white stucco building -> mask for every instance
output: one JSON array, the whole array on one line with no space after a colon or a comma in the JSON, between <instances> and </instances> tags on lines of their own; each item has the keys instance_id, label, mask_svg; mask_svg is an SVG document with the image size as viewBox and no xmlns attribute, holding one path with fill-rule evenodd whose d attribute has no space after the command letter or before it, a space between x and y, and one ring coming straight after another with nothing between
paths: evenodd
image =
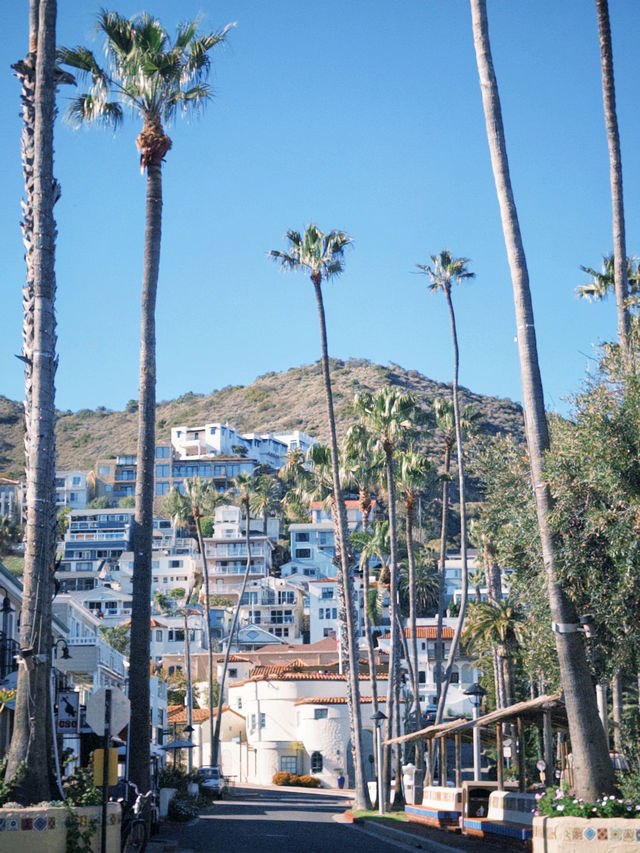
<instances>
[{"instance_id":1,"label":"white stucco building","mask_svg":"<svg viewBox=\"0 0 640 853\"><path fill-rule=\"evenodd\" d=\"M324 787L336 787L338 777L344 774L348 786L353 784L353 772L345 676L335 672L315 671L297 672L274 666L229 686L229 706L246 717L246 741L229 746L226 752L228 766L224 764L225 753L223 749L223 772L261 784L270 784L275 773L281 770L299 774L311 773L319 778ZM367 758L373 754L373 726L365 710L363 740L366 771L369 779L373 779L373 765ZM359 679L363 705L371 702L368 676L362 675ZM378 679L380 694L386 694L387 679Z\"/></svg>"}]
</instances>

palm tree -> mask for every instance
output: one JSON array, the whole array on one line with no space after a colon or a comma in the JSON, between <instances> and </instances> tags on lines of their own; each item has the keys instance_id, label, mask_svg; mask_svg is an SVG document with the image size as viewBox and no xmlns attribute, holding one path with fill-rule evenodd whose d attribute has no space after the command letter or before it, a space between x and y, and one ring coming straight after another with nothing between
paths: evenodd
<instances>
[{"instance_id":1,"label":"palm tree","mask_svg":"<svg viewBox=\"0 0 640 853\"><path fill-rule=\"evenodd\" d=\"M371 547L374 540L373 534L369 532L369 521L373 507L373 494L378 478L378 467L376 457L372 450L371 436L362 424L356 424L348 430L343 443L343 453L344 481L357 488L359 508L362 516L362 530L352 535L352 544L360 553L360 568L362 580L362 594L364 602L364 623L370 674L370 679L372 698L372 716L378 712L377 682L371 616L369 608L370 591L369 578L369 563L373 554Z\"/></svg>"},{"instance_id":2,"label":"palm tree","mask_svg":"<svg viewBox=\"0 0 640 853\"><path fill-rule=\"evenodd\" d=\"M348 660L347 691L355 772L355 809L365 809L370 805L363 760L360 710L360 695L358 679L357 622L354 601L353 584L348 555L348 530L346 513L340 483L338 449L329 362L325 316L321 283L340 274L344 268L344 252L353 240L343 231L334 230L325 234L319 230L315 224L310 224L301 235L292 229L285 234L289 243L288 252L272 250L267 255L280 263L285 270L299 270L309 273L314 289L320 326L323 376L325 388L330 437L334 499L339 521L336 531L336 544L339 548L341 572L345 601L347 632L349 639L347 652Z\"/></svg>"},{"instance_id":3,"label":"palm tree","mask_svg":"<svg viewBox=\"0 0 640 853\"><path fill-rule=\"evenodd\" d=\"M253 474L241 473L232 480L232 488L244 513L245 519L245 542L247 553L245 571L234 612L224 659L222 672L218 688L218 700L215 729L211 745L211 765L217 766L224 694L228 665L234 636L238 622L240 608L251 568L251 552L250 525L251 511L250 506L255 482Z\"/></svg>"},{"instance_id":4,"label":"palm tree","mask_svg":"<svg viewBox=\"0 0 640 853\"><path fill-rule=\"evenodd\" d=\"M267 537L267 518L270 513L273 513L278 504L279 494L278 481L268 474L264 474L257 477L251 499L251 511L258 516L262 516L263 522L263 534Z\"/></svg>"},{"instance_id":5,"label":"palm tree","mask_svg":"<svg viewBox=\"0 0 640 853\"><path fill-rule=\"evenodd\" d=\"M618 336L625 363L629 365L631 354L630 325L630 314L627 302L629 289L627 274L627 266L621 152L616 107L612 45L608 6L608 0L596 0L601 60L603 99L609 156L613 227L614 287L616 297L618 321Z\"/></svg>"},{"instance_id":6,"label":"palm tree","mask_svg":"<svg viewBox=\"0 0 640 853\"><path fill-rule=\"evenodd\" d=\"M429 483L431 471L431 465L426 456L411 449L402 454L399 461L398 482L399 489L403 495L405 504L405 531L407 550L409 601L409 620L411 643L413 690L415 709L416 730L420 727L421 715L419 697L418 674L418 647L416 625L416 564L413 537L413 527L418 496L425 490ZM421 768L423 752L422 745L416 751L416 766Z\"/></svg>"},{"instance_id":7,"label":"palm tree","mask_svg":"<svg viewBox=\"0 0 640 853\"><path fill-rule=\"evenodd\" d=\"M496 694L498 707L507 707L515 701L513 677L513 659L518 647L525 639L525 615L521 607L511 599L505 599L496 604L484 603L473 603L463 635L463 639L471 652L478 653L495 649L498 661L496 685Z\"/></svg>"},{"instance_id":8,"label":"palm tree","mask_svg":"<svg viewBox=\"0 0 640 853\"><path fill-rule=\"evenodd\" d=\"M454 364L452 390L455 434L457 449L459 494L460 500L460 526L462 573L461 604L458 620L452 641L439 697L435 723L439 723L443 716L448 688L464 622L467 601L468 581L467 569L466 514L464 470L464 453L462 441L462 429L458 393L459 353L455 316L451 294L452 285L473 278L475 274L467 270L468 258L454 258L448 250L442 250L439 255L431 255L432 265L417 265L418 269L430 278L430 290L433 292L444 291L449 311L454 355Z\"/></svg>"},{"instance_id":9,"label":"palm tree","mask_svg":"<svg viewBox=\"0 0 640 853\"><path fill-rule=\"evenodd\" d=\"M591 277L591 281L584 285L577 286L575 290L577 295L583 298L599 301L605 299L609 293L615 289L615 263L614 254L603 256L602 268L599 272L593 268L580 265L580 269ZM629 291L635 301L640 287L640 275L637 265L637 259L628 256L626 278ZM628 298L627 305L632 300Z\"/></svg>"},{"instance_id":10,"label":"palm tree","mask_svg":"<svg viewBox=\"0 0 640 853\"><path fill-rule=\"evenodd\" d=\"M198 477L184 481L184 494L175 488L168 494L163 507L176 522L188 523L192 519L195 525L199 550L203 561L204 582L205 590L205 614L207 629L206 635L209 669L208 698L210 734L210 739L213 744L213 699L214 695L213 652L211 640L210 601L210 593L208 563L202 535L201 522L203 516L210 515L216 507L224 503L224 497L216 491L211 481L203 481ZM187 607L190 596L187 596L184 607Z\"/></svg>"},{"instance_id":11,"label":"palm tree","mask_svg":"<svg viewBox=\"0 0 640 853\"><path fill-rule=\"evenodd\" d=\"M387 730L387 740L394 737L394 724L399 727L399 639L397 627L398 577L396 504L396 451L406 443L410 436L418 417L418 409L414 396L390 387L383 387L374 395L368 392L356 396L354 407L363 424L375 439L374 447L384 460L388 501L390 564L389 596L390 600L390 641L387 707L388 711ZM396 780L401 777L401 753L397 749L395 755L396 769ZM402 799L396 791L393 808L402 806ZM384 753L387 757L385 782L390 771L388 746Z\"/></svg>"},{"instance_id":12,"label":"palm tree","mask_svg":"<svg viewBox=\"0 0 640 853\"><path fill-rule=\"evenodd\" d=\"M162 210L162 163L172 144L163 125L174 118L178 110L195 109L209 98L211 92L204 81L210 65L209 51L223 40L229 28L203 35L197 35L197 23L181 24L173 44L167 32L157 20L145 13L129 19L103 9L98 16L98 30L104 35L108 69L103 69L88 48L60 49L60 60L90 80L90 89L73 100L69 110L70 120L77 125L96 122L118 127L125 107L142 120L142 129L136 140L142 173L147 172L145 242L142 296L139 417L138 423L136 498L134 525L134 555L130 683L131 712L130 737L136 748L131 752L130 776L143 791L148 787L149 771L148 709L149 705L148 665L150 644L150 604L155 450L155 385L156 369L155 346L155 309L160 257Z\"/></svg>"},{"instance_id":13,"label":"palm tree","mask_svg":"<svg viewBox=\"0 0 640 853\"><path fill-rule=\"evenodd\" d=\"M513 285L527 440L549 602L566 704L575 770L576 795L588 802L613 792L615 781L604 732L600 720L582 640L576 630L578 622L576 611L559 578L556 565L556 546L549 522L552 503L548 485L544 478L543 457L550 444L538 358L528 272L511 183L497 83L491 53L485 0L471 0L474 42L491 157Z\"/></svg>"},{"instance_id":14,"label":"palm tree","mask_svg":"<svg viewBox=\"0 0 640 853\"><path fill-rule=\"evenodd\" d=\"M20 641L23 657L19 668L14 723L5 776L12 799L26 805L59 796L53 759L54 737L50 712L51 630L52 582L56 543L55 470L55 386L56 356L55 289L55 227L53 212L58 190L53 175L53 139L55 108L55 52L56 0L40 0L31 4L30 49L36 49L33 124L33 191L30 198L33 228L33 242L31 254L32 289L29 304L25 301L23 356L27 402L25 447L27 483L26 547L25 553Z\"/></svg>"}]
</instances>

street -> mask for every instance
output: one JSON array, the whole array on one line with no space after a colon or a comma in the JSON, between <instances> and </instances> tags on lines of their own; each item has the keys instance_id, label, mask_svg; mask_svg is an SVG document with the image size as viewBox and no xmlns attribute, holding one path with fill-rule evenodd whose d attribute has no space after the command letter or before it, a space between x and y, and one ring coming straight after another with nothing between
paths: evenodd
<instances>
[{"instance_id":1,"label":"street","mask_svg":"<svg viewBox=\"0 0 640 853\"><path fill-rule=\"evenodd\" d=\"M420 849L438 853L454 853L459 850L487 853L496 853L497 848L492 845L438 831L430 831L427 837L412 837L391 829L392 839L380 837L380 831L374 825L363 828L340 822L339 818L349 806L350 800L338 794L299 790L243 787L234 789L233 796L218 801L202 812L199 819L188 825L165 825L156 841L168 839L178 842L179 849L196 853L291 853L341 853L347 849L350 853L390 853L399 849L410 850Z\"/></svg>"}]
</instances>

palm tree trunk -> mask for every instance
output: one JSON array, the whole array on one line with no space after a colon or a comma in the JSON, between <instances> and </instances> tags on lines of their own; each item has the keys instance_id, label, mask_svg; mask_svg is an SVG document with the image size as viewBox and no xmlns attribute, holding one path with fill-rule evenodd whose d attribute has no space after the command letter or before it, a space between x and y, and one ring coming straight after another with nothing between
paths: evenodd
<instances>
[{"instance_id":1,"label":"palm tree trunk","mask_svg":"<svg viewBox=\"0 0 640 853\"><path fill-rule=\"evenodd\" d=\"M609 155L613 227L614 271L614 287L617 305L618 335L625 363L629 366L631 354L630 327L630 313L627 305L628 293L628 284L621 152L616 107L614 74L610 24L608 6L608 0L596 0L601 58L603 100Z\"/></svg>"},{"instance_id":2,"label":"palm tree trunk","mask_svg":"<svg viewBox=\"0 0 640 853\"><path fill-rule=\"evenodd\" d=\"M250 509L247 503L245 507L246 528L245 539L247 550L247 561L238 600L235 608L223 665L219 688L215 729L211 746L211 765L218 766L219 743L222 717L223 699L230 653L238 621L241 604L250 572L251 567L250 532Z\"/></svg>"},{"instance_id":3,"label":"palm tree trunk","mask_svg":"<svg viewBox=\"0 0 640 853\"><path fill-rule=\"evenodd\" d=\"M466 613L468 588L465 483L464 478L464 453L462 440L458 393L459 355L455 317L451 296L450 287L445 287L445 292L450 315L454 356L454 366L452 391L457 452L460 511L461 559L461 603L458 619L450 647L442 686L438 702L435 724L440 723L444 714L448 689L450 683L454 661L458 650Z\"/></svg>"},{"instance_id":4,"label":"palm tree trunk","mask_svg":"<svg viewBox=\"0 0 640 853\"><path fill-rule=\"evenodd\" d=\"M375 661L375 655L373 643L371 622L368 605L369 593L369 567L367 561L363 567L362 572L362 593L364 600L363 614L365 631L367 642L367 653L369 662L372 716L377 714L378 708L377 673ZM361 506L363 521L363 532L366 534L370 512L370 503L366 507L361 500Z\"/></svg>"},{"instance_id":5,"label":"palm tree trunk","mask_svg":"<svg viewBox=\"0 0 640 853\"><path fill-rule=\"evenodd\" d=\"M349 537L345 506L342 495L339 477L339 459L329 364L325 317L320 276L314 272L311 277L315 292L321 335L322 367L326 395L330 437L334 500L338 512L339 524L336 537L339 541L340 564L345 603L345 616L349 641L347 651L348 668L347 677L347 697L349 710L352 746L355 774L355 789L354 808L361 810L369 808L370 803L363 759L360 696L358 673L357 621L354 601L353 582L348 551Z\"/></svg>"},{"instance_id":6,"label":"palm tree trunk","mask_svg":"<svg viewBox=\"0 0 640 853\"><path fill-rule=\"evenodd\" d=\"M211 638L210 605L210 589L209 580L208 563L203 541L200 523L200 518L197 514L195 517L196 529L199 546L203 561L203 566L205 590L206 639L208 652L208 664L209 668L208 683L209 728L210 730L210 743L213 744L214 740L213 707L213 685L214 681L213 666L213 652Z\"/></svg>"},{"instance_id":7,"label":"palm tree trunk","mask_svg":"<svg viewBox=\"0 0 640 853\"><path fill-rule=\"evenodd\" d=\"M439 573L438 577L439 581L437 621L434 662L434 678L436 690L436 700L438 703L441 694L442 684L444 654L442 634L444 611L445 571L445 566L447 553L448 483L450 471L452 446L445 440L444 471L442 489L442 504ZM433 758L435 762L436 750L433 750Z\"/></svg>"},{"instance_id":8,"label":"palm tree trunk","mask_svg":"<svg viewBox=\"0 0 640 853\"><path fill-rule=\"evenodd\" d=\"M623 748L622 729L622 711L623 707L622 694L622 686L620 672L619 669L615 674L611 683L612 705L612 722L614 746L615 750L620 752Z\"/></svg>"},{"instance_id":9,"label":"palm tree trunk","mask_svg":"<svg viewBox=\"0 0 640 853\"><path fill-rule=\"evenodd\" d=\"M409 613L410 630L412 641L411 649L412 663L412 684L414 700L414 708L415 732L422 727L422 720L419 687L418 651L416 617L416 594L415 571L415 560L413 536L413 513L411 508L407 507L405 530L406 534L409 572ZM415 741L414 760L416 772L414 789L419 798L414 801L420 803L424 774L424 753L422 741Z\"/></svg>"},{"instance_id":10,"label":"palm tree trunk","mask_svg":"<svg viewBox=\"0 0 640 853\"><path fill-rule=\"evenodd\" d=\"M567 711L575 770L576 796L590 802L613 791L616 783L598 712L582 639L576 630L578 621L574 608L558 579L555 561L555 544L549 522L551 496L543 474L543 456L549 445L549 441L537 352L533 314L526 261L510 179L499 96L490 48L485 0L471 0L474 41L491 157L513 285L526 431L549 602Z\"/></svg>"},{"instance_id":11,"label":"palm tree trunk","mask_svg":"<svg viewBox=\"0 0 640 853\"><path fill-rule=\"evenodd\" d=\"M142 791L149 788L150 749L149 744L149 677L153 517L156 397L155 311L160 257L162 214L162 162L152 162L147 167L146 221L142 299L139 408L137 450L137 469L134 526L134 558L132 592L131 644L129 693L131 704L130 739L135 748L130 750L130 778Z\"/></svg>"},{"instance_id":12,"label":"palm tree trunk","mask_svg":"<svg viewBox=\"0 0 640 853\"><path fill-rule=\"evenodd\" d=\"M25 314L24 357L26 368L26 394L28 402L25 443L27 482L26 542L20 638L22 653L19 669L14 724L5 777L9 784L10 798L26 805L60 796L55 780L53 731L50 710L50 674L52 663L51 634L51 603L56 541L55 506L55 374L57 363L55 353L55 246L56 228L52 213L58 191L53 175L53 136L55 109L55 50L56 0L39 0L30 6L30 51L34 48L34 36L37 32L33 121L33 193L27 186L27 201L32 203L33 242L31 255L33 280L32 302ZM39 21L35 29L35 12Z\"/></svg>"},{"instance_id":13,"label":"palm tree trunk","mask_svg":"<svg viewBox=\"0 0 640 853\"><path fill-rule=\"evenodd\" d=\"M385 447L387 481L389 528L389 547L390 551L389 570L390 579L389 592L390 637L389 672L387 698L388 717L387 726L387 739L394 738L394 727L399 719L399 650L397 620L398 592L397 526L396 509L395 466L392 447ZM400 749L396 746L393 763L390 755L386 765L390 770L392 762L395 770L396 785L393 807L396 811L404 804L401 785L401 768ZM393 751L391 747L386 747L387 750Z\"/></svg>"}]
</instances>

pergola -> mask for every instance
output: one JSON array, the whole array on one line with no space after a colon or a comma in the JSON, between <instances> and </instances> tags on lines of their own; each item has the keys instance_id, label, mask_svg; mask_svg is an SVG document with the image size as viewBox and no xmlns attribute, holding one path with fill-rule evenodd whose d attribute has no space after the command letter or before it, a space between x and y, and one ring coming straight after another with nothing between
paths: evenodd
<instances>
[{"instance_id":1,"label":"pergola","mask_svg":"<svg viewBox=\"0 0 640 853\"><path fill-rule=\"evenodd\" d=\"M568 727L565 707L561 694L544 695L491 712L474 720L463 718L427 727L421 730L385 741L385 745L426 739L428 753L426 786L432 785L432 759L436 739L440 742L440 763L444 771L440 776L440 785L446 785L446 754L448 738L453 737L455 745L455 786L461 788L461 744L463 736L469 738L476 727L495 740L497 749L497 774L498 790L504 790L504 767L503 763L504 725L515 721L516 735L519 746L517 753L519 790L524 793L526 786L525 771L524 728L525 722L533 723L544 730L545 762L547 768L553 767L554 761L552 732L554 728L566 731Z\"/></svg>"}]
</instances>

